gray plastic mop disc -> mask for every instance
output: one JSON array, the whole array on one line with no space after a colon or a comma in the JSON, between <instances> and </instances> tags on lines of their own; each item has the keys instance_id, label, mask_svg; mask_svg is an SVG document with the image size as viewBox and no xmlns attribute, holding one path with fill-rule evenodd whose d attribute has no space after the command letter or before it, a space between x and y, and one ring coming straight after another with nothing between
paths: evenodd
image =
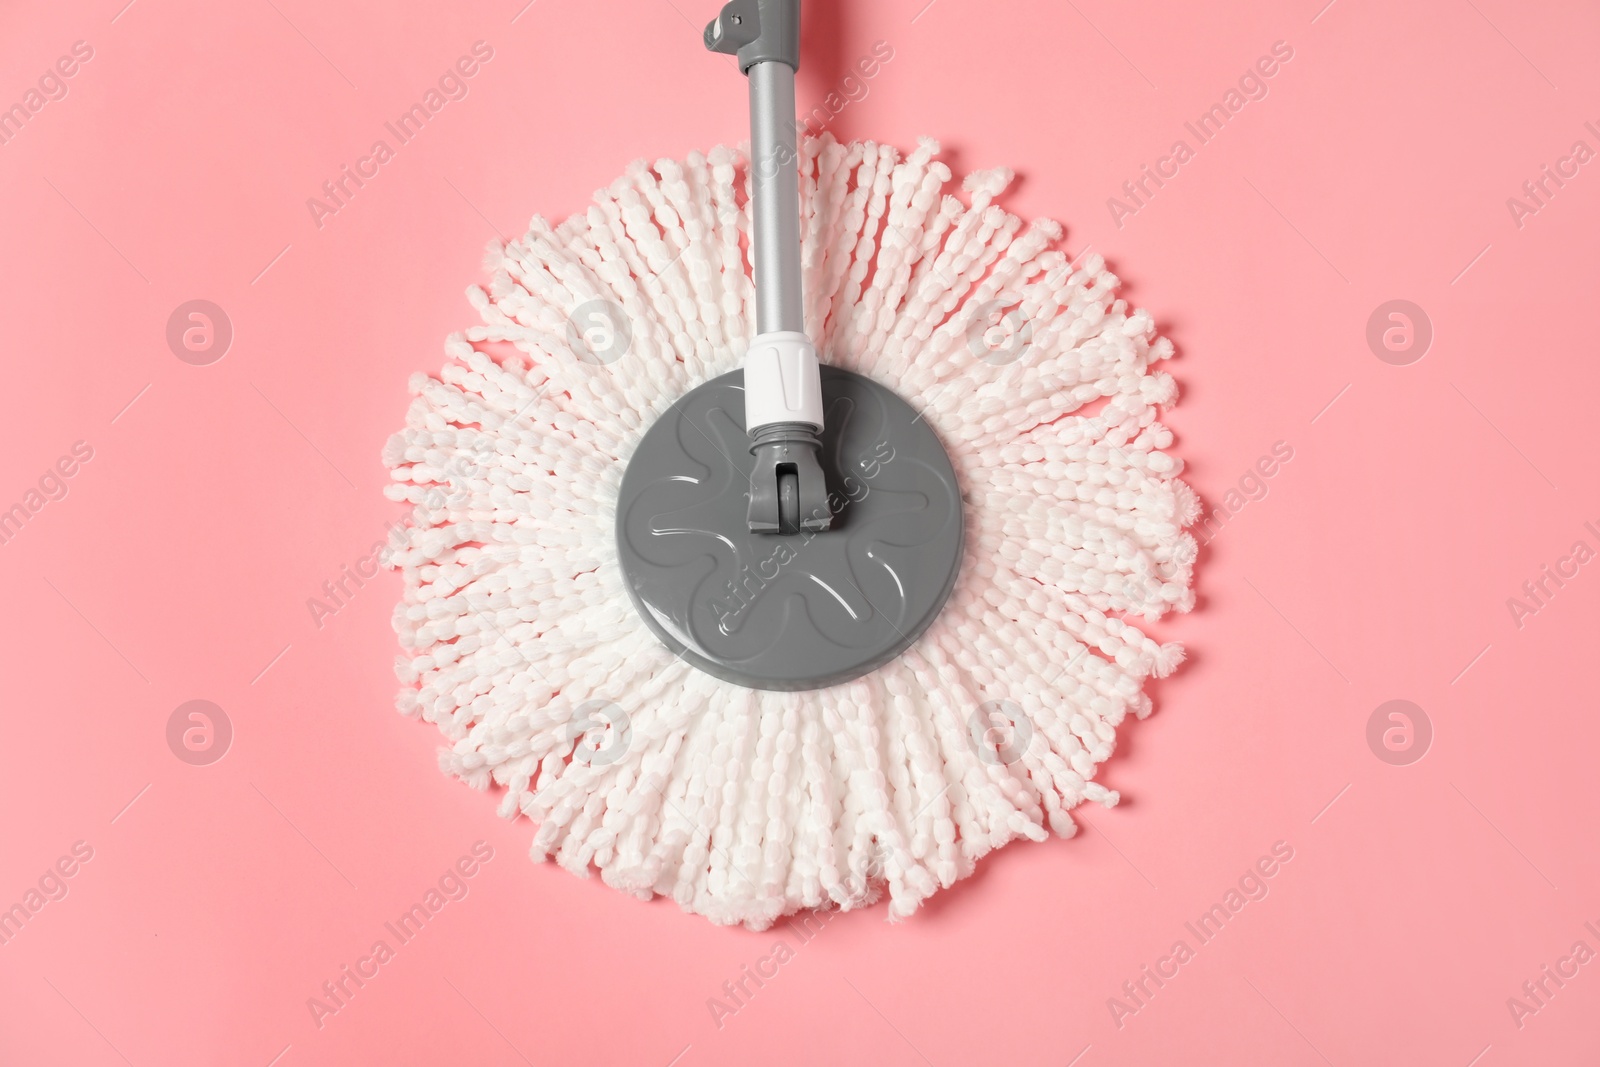
<instances>
[{"instance_id":1,"label":"gray plastic mop disc","mask_svg":"<svg viewBox=\"0 0 1600 1067\"><path fill-rule=\"evenodd\" d=\"M766 690L804 690L834 685L872 671L906 650L934 619L954 585L962 553L963 523L960 491L949 457L931 427L891 390L855 373L825 366L820 370L825 422L820 458L834 515L831 530L788 534L750 533L747 527L748 486L753 460L745 428L742 371L727 373L689 391L645 433L624 473L617 510L616 537L624 581L638 612L662 642L692 665L728 682Z\"/></svg>"}]
</instances>

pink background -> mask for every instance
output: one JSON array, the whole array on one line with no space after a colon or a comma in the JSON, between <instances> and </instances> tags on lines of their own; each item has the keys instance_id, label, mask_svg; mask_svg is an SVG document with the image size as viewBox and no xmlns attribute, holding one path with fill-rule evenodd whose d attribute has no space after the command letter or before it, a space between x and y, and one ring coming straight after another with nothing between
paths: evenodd
<instances>
[{"instance_id":1,"label":"pink background","mask_svg":"<svg viewBox=\"0 0 1600 1067\"><path fill-rule=\"evenodd\" d=\"M1098 248L1178 345L1182 404L1170 415L1191 482L1213 506L1280 440L1294 456L1203 551L1197 612L1160 627L1191 655L1101 774L1125 804L1087 813L1078 839L1009 847L907 924L887 925L881 908L833 919L814 937L729 930L524 859L532 828L434 769L435 731L392 712L396 576L385 573L318 629L305 601L366 552L400 508L382 498L381 443L402 422L408 374L439 367L443 337L475 319L464 299L488 239L579 208L630 161L742 138L747 104L736 70L697 40L716 0L479 0L443 5L256 0L98 0L0 7L0 103L10 104L81 39L95 54L0 152L7 391L0 433L0 508L17 503L78 440L94 455L0 552L5 692L0 907L19 901L80 840L94 855L0 952L0 1063L27 1064L987 1063L1580 1064L1600 1054L1600 963L1589 963L1519 1028L1506 1002L1600 923L1593 663L1600 564L1589 564L1519 629L1506 601L1600 522L1600 481L1586 434L1600 377L1586 312L1600 280L1600 163L1590 163L1519 229L1505 202L1600 122L1600 16L1591 5L1482 0L1141 3L812 2L799 98L814 106L881 40L895 55L827 127L841 137L940 138L955 167L1015 166L1012 210L1064 221L1069 251ZM304 204L478 39L495 52L455 101L319 231ZM495 854L441 914L319 1029L305 1003L481 839ZM1106 204L1279 40L1294 50L1267 88L1119 229ZM1294 859L1135 1014L1115 1020L1106 1002L1157 959L1277 841ZM167 348L168 315L196 297L225 308L236 336L220 362L193 367ZM193 767L167 748L168 716L191 698L218 703L235 730L225 759ZM1420 304L1435 330L1425 359L1394 367L1367 347L1367 318L1392 298ZM1393 767L1368 748L1367 719L1390 698L1419 704L1435 735L1424 759ZM706 1004L782 938L794 957L720 1028Z\"/></svg>"}]
</instances>

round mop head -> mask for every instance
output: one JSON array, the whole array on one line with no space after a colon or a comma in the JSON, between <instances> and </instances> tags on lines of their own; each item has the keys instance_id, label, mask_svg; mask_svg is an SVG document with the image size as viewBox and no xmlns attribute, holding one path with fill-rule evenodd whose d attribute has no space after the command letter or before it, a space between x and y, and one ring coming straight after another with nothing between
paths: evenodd
<instances>
[{"instance_id":1,"label":"round mop head","mask_svg":"<svg viewBox=\"0 0 1600 1067\"><path fill-rule=\"evenodd\" d=\"M867 377L834 367L822 367L819 383L827 422L819 451L832 521L826 532L798 529L786 536L749 530L748 511L754 455L744 422L744 374L731 371L691 390L647 431L625 471L616 510L619 566L640 616L662 642L690 664L734 684L772 690L814 690L852 680L887 663L914 643L936 616L954 585L962 555L962 503L958 480L945 450L927 421L889 389Z\"/></svg>"},{"instance_id":2,"label":"round mop head","mask_svg":"<svg viewBox=\"0 0 1600 1067\"><path fill-rule=\"evenodd\" d=\"M501 814L536 821L532 854L644 898L660 893L716 922L762 927L800 908L865 906L887 890L892 919L971 872L980 856L1015 839L1073 835L1070 809L1086 799L1112 806L1119 796L1093 780L1128 712L1149 713L1143 679L1168 674L1183 656L1127 621L1190 608L1195 541L1184 530L1199 510L1157 417L1176 387L1155 365L1173 353L1145 311L1128 308L1098 253L1068 260L1054 221L1022 222L993 203L1013 176L1004 169L969 174L965 201L940 192L952 176L928 139L906 157L878 143L838 144L828 135L800 144L805 323L825 362L888 386L921 414L947 452L964 500L962 558L950 597L919 638L875 671L828 688L786 692L743 687L705 672L667 647L637 613L618 560L616 511L625 469L647 431L689 391L739 367L753 328L745 163L728 149L633 166L586 210L554 228L537 216L525 236L492 253L492 282L467 294L485 322L449 340L439 377L416 376L405 428L387 444L391 497L414 505L390 557L405 579L394 622L401 642L399 710L435 723L448 741L440 764L475 788L504 787Z\"/></svg>"}]
</instances>

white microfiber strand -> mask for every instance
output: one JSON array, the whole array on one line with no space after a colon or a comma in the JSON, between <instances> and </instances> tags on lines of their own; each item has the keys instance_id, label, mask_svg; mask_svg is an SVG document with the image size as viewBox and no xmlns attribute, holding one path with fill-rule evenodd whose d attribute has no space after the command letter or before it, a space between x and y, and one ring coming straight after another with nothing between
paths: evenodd
<instances>
[{"instance_id":1,"label":"white microfiber strand","mask_svg":"<svg viewBox=\"0 0 1600 1067\"><path fill-rule=\"evenodd\" d=\"M827 362L876 377L925 413L949 450L966 499L967 546L956 586L938 619L906 653L870 675L829 689L794 694L748 690L717 681L680 661L645 629L621 583L612 522L622 473L642 432L689 388L738 366L753 332L746 163L728 148L630 168L587 209L554 228L536 216L525 236L491 252L491 282L467 293L485 323L449 339L439 377L414 376L406 427L386 445L391 497L414 506L390 559L404 574L404 597L396 612L400 711L435 723L448 741L440 764L475 788L503 787L502 815L536 821L532 854L646 899L658 893L715 922L762 928L796 909L864 907L888 892L890 918L903 918L1009 840L1074 834L1069 810L1086 799L1113 806L1119 796L1093 780L1126 714L1150 712L1142 680L1173 671L1183 655L1125 620L1190 609L1196 501L1157 414L1176 397L1173 379L1155 367L1173 352L1146 312L1128 307L1099 254L1068 260L1054 221L1023 222L994 204L1013 176L1005 169L968 175L965 200L939 192L952 177L929 139L907 156L879 143L838 144L828 135L800 146L806 327Z\"/></svg>"}]
</instances>

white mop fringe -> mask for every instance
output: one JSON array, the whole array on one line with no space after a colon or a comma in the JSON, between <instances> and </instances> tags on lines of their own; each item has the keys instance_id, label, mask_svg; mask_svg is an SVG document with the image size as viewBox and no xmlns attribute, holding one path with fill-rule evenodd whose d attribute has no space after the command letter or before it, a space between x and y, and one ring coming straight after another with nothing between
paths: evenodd
<instances>
[{"instance_id":1,"label":"white mop fringe","mask_svg":"<svg viewBox=\"0 0 1600 1067\"><path fill-rule=\"evenodd\" d=\"M435 723L448 741L440 765L475 788L504 787L501 815L536 821L532 854L646 899L658 893L715 922L762 928L797 909L864 907L887 891L893 920L973 871L977 859L1015 839L1074 835L1069 809L1086 800L1114 806L1119 795L1093 780L1126 713L1149 714L1143 679L1172 672L1184 654L1126 621L1190 609L1196 501L1158 415L1177 388L1155 365L1173 353L1146 312L1128 307L1097 252L1069 262L1055 221L1022 222L993 203L1013 177L1003 168L968 175L965 201L940 192L951 176L931 139L905 157L886 144L838 144L828 134L800 145L805 325L826 362L878 378L924 413L947 446L964 490L967 543L957 584L939 618L906 653L869 676L825 690L788 694L744 689L715 680L674 657L639 621L620 580L613 531L615 499L631 448L662 411L695 385L738 366L754 328L745 161L729 149L639 164L557 228L535 216L526 235L490 253L491 282L467 293L485 323L449 339L439 377L415 376L406 426L385 447L391 498L412 503L411 523L391 554L405 585L394 619L401 646L399 710ZM569 330L569 315L595 300L620 309L629 335L599 358ZM1009 330L1009 348L990 345L988 329Z\"/></svg>"}]
</instances>

